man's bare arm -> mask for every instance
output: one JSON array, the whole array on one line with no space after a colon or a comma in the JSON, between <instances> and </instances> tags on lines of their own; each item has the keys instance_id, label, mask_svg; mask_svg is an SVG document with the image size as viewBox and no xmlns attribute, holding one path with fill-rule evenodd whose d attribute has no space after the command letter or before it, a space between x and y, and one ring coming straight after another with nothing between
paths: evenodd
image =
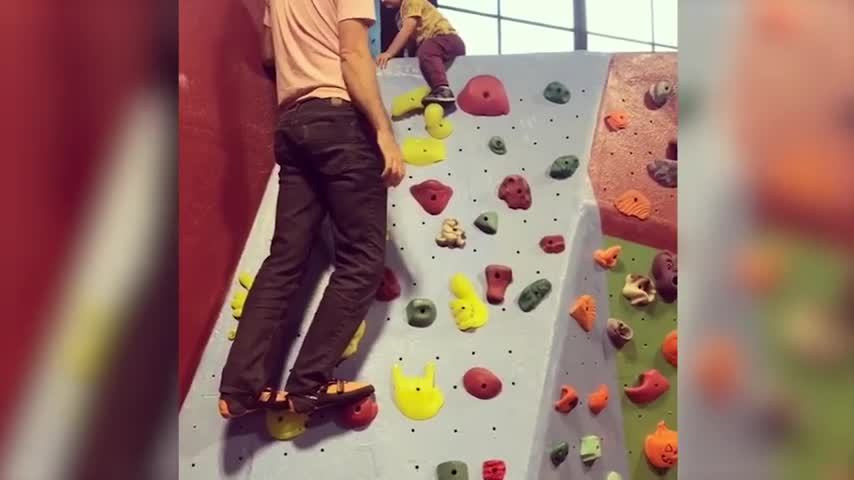
<instances>
[{"instance_id":1,"label":"man's bare arm","mask_svg":"<svg viewBox=\"0 0 854 480\"><path fill-rule=\"evenodd\" d=\"M392 126L381 99L376 73L376 68L369 50L368 21L356 19L346 19L338 23L340 43L340 52L343 77L349 93L356 107L366 115L378 134L392 134Z\"/></svg>"}]
</instances>

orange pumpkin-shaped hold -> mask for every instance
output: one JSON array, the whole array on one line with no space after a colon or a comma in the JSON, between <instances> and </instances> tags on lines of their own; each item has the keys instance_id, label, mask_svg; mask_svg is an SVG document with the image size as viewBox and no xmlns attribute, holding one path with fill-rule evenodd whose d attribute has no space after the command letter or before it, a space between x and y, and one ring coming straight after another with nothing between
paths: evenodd
<instances>
[{"instance_id":1,"label":"orange pumpkin-shaped hold","mask_svg":"<svg viewBox=\"0 0 854 480\"><path fill-rule=\"evenodd\" d=\"M608 114L605 118L605 122L608 127L613 131L620 130L627 128L629 123L629 116L626 112L622 111L613 111Z\"/></svg>"},{"instance_id":2,"label":"orange pumpkin-shaped hold","mask_svg":"<svg viewBox=\"0 0 854 480\"><path fill-rule=\"evenodd\" d=\"M677 431L670 430L662 420L657 425L656 429L653 433L646 436L644 444L644 452L650 464L659 469L668 469L677 465L678 459L678 435Z\"/></svg>"},{"instance_id":3,"label":"orange pumpkin-shaped hold","mask_svg":"<svg viewBox=\"0 0 854 480\"><path fill-rule=\"evenodd\" d=\"M678 338L677 330L672 330L665 338L661 348L663 356L669 363L675 367L677 366Z\"/></svg>"}]
</instances>

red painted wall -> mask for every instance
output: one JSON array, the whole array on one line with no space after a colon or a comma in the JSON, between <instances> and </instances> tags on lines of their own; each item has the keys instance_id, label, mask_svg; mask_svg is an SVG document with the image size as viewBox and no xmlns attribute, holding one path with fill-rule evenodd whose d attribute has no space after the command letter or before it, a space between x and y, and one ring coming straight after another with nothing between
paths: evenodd
<instances>
[{"instance_id":1,"label":"red painted wall","mask_svg":"<svg viewBox=\"0 0 854 480\"><path fill-rule=\"evenodd\" d=\"M263 0L181 0L179 8L180 56L179 71L186 78L181 81L179 108L179 388L183 401L234 272L274 164L272 154L272 131L275 107L274 84L264 76L261 67L260 31L263 17Z\"/></svg>"}]
</instances>

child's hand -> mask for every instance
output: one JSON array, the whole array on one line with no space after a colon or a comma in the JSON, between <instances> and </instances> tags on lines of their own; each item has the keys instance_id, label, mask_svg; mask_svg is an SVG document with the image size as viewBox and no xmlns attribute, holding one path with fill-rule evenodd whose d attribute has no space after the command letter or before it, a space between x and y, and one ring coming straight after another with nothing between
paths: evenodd
<instances>
[{"instance_id":1,"label":"child's hand","mask_svg":"<svg viewBox=\"0 0 854 480\"><path fill-rule=\"evenodd\" d=\"M385 52L382 52L377 58L377 64L380 69L385 69L387 66L390 59L393 58L389 53Z\"/></svg>"}]
</instances>

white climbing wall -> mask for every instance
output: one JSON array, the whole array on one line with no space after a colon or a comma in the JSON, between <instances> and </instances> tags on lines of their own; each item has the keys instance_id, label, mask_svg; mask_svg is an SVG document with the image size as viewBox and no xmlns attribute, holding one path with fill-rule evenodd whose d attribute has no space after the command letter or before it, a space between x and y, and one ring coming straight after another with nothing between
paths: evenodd
<instances>
[{"instance_id":1,"label":"white climbing wall","mask_svg":"<svg viewBox=\"0 0 854 480\"><path fill-rule=\"evenodd\" d=\"M220 420L216 407L219 374L230 345L226 333L237 325L226 300L180 414L180 476L189 479L217 478L351 480L435 480L435 465L452 459L467 462L471 480L480 479L484 460L505 460L508 480L575 478L604 479L608 471L617 471L628 480L615 360L604 330L608 306L605 275L594 268L591 253L602 244L599 214L586 170L594 128L610 61L610 54L570 53L459 58L449 72L452 86L458 93L469 78L481 74L492 74L502 80L510 98L511 114L500 117L476 117L459 110L449 116L456 130L446 141L448 160L426 167L408 167L408 179L391 193L387 265L396 273L403 289L400 297L389 303L376 303L370 310L366 335L357 354L339 367L339 376L373 382L380 414L365 431L347 431L321 416L305 434L285 443L268 436L262 414L231 422ZM509 265L514 277L503 306L489 306L490 321L476 332L464 333L457 329L447 303L453 298L447 284L454 273L465 273L485 299L484 268L489 264ZM445 393L445 405L434 419L414 422L400 414L392 399L391 368L400 362L406 375L420 375L427 361L436 363L436 385ZM273 174L238 269L254 273L266 255L272 233L277 181ZM383 97L389 106L394 97L423 84L415 59L395 60L381 78ZM455 192L442 215L427 215L409 193L409 186L432 178L452 187ZM491 401L474 398L461 386L463 373L475 366L486 367L502 379L503 392ZM524 175L532 189L533 204L529 210L510 210L496 194L503 177L513 174ZM567 312L578 294L594 295L600 316L592 333L584 333ZM437 304L438 318L428 329L408 326L404 310L409 300L418 297L430 298ZM522 289L538 278L548 278L554 286L550 296L531 313L522 313L515 301ZM445 217L459 218L469 239L465 249L453 250L437 247L434 240ZM306 282L315 286L307 295L306 319L313 313L330 269L322 248ZM556 156L576 154L582 163L575 175L565 181L550 178L547 171ZM581 436L602 436L603 456L590 467L582 464L577 453ZM574 386L583 402L566 417L552 407L564 382ZM585 396L604 383L613 397L607 409L598 416L590 415ZM546 101L541 92L553 79L565 83L573 94L564 106ZM493 236L483 234L471 222L487 209L499 212L499 233ZM421 115L395 122L398 137L427 136ZM560 254L544 254L537 242L551 233L565 235L568 249ZM570 443L569 458L557 469L549 461L550 447L559 440ZM504 137L509 153L495 156L486 145L492 135ZM292 362L305 324L294 323L294 344L288 346Z\"/></svg>"}]
</instances>

